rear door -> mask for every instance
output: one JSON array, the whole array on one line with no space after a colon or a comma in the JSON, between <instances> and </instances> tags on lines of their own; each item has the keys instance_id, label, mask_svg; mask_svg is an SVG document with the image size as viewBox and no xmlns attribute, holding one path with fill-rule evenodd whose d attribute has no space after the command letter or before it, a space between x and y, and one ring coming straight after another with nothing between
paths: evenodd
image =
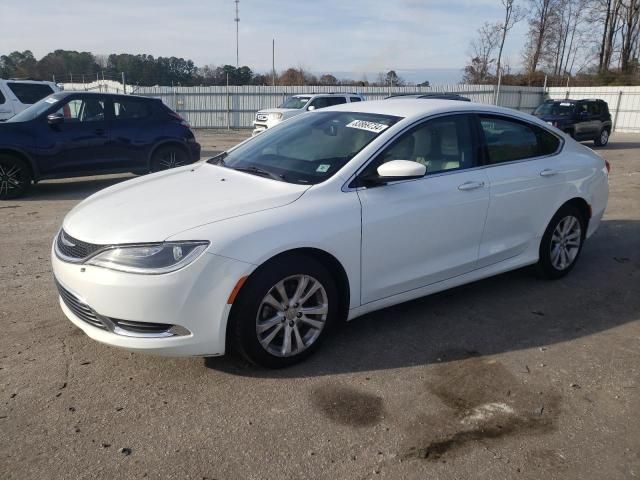
<instances>
[{"instance_id":1,"label":"rear door","mask_svg":"<svg viewBox=\"0 0 640 480\"><path fill-rule=\"evenodd\" d=\"M39 168L43 175L58 175L84 173L101 173L112 168L113 151L110 145L108 119L110 115L108 102L106 96L91 94L77 94L66 98L52 111L46 112L61 114L64 118L61 124L48 125L46 113L37 120L43 124L38 130L37 144L40 155Z\"/></svg>"},{"instance_id":2,"label":"rear door","mask_svg":"<svg viewBox=\"0 0 640 480\"><path fill-rule=\"evenodd\" d=\"M515 118L497 115L479 115L479 121L486 145L485 152L486 171L490 184L491 198L488 214L479 252L478 269L518 256L530 248L537 249L539 242L538 236L554 211L562 197L566 182L566 166L562 164L561 156L557 155L562 143L561 139L543 128Z\"/></svg>"},{"instance_id":3,"label":"rear door","mask_svg":"<svg viewBox=\"0 0 640 480\"><path fill-rule=\"evenodd\" d=\"M150 148L166 134L167 119L165 115L161 115L153 105L154 101L137 97L113 96L113 121L111 125L111 135L114 152L113 166L118 168L147 171Z\"/></svg>"}]
</instances>

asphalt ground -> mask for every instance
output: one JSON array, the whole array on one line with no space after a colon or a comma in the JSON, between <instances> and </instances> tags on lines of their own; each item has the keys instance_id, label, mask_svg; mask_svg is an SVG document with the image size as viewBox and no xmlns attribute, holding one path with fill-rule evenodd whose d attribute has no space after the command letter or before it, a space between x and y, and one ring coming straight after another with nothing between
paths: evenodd
<instances>
[{"instance_id":1,"label":"asphalt ground","mask_svg":"<svg viewBox=\"0 0 640 480\"><path fill-rule=\"evenodd\" d=\"M540 280L527 268L370 314L344 325L307 362L286 370L268 371L251 367L235 358L165 358L134 354L93 342L65 318L58 305L49 258L51 241L66 213L83 198L128 176L42 182L25 198L0 204L0 479L122 479L126 478L177 479L472 479L631 479L640 475L640 136L618 135L600 153L612 163L610 203L600 230L587 242L577 267L566 278L552 282ZM219 151L246 137L248 132L197 132L205 151Z\"/></svg>"}]
</instances>

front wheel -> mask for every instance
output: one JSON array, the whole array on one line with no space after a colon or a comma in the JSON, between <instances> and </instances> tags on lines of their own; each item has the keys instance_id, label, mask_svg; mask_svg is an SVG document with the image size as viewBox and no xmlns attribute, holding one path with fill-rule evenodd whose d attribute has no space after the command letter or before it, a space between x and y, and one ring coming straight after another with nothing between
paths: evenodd
<instances>
[{"instance_id":1,"label":"front wheel","mask_svg":"<svg viewBox=\"0 0 640 480\"><path fill-rule=\"evenodd\" d=\"M168 146L159 147L154 153L151 160L150 171L153 173L189 164L188 163L188 157L184 149L177 146L170 145Z\"/></svg>"},{"instance_id":2,"label":"front wheel","mask_svg":"<svg viewBox=\"0 0 640 480\"><path fill-rule=\"evenodd\" d=\"M31 184L32 178L31 171L25 162L19 159L9 155L0 155L0 200L6 200L16 198L24 194Z\"/></svg>"},{"instance_id":3,"label":"front wheel","mask_svg":"<svg viewBox=\"0 0 640 480\"><path fill-rule=\"evenodd\" d=\"M232 347L252 363L269 368L280 368L295 364L307 357L317 349L338 315L338 297L333 278L324 266L311 257L299 255L292 255L275 260L256 271L245 284L235 301L231 311L229 339Z\"/></svg>"},{"instance_id":4,"label":"front wheel","mask_svg":"<svg viewBox=\"0 0 640 480\"><path fill-rule=\"evenodd\" d=\"M586 223L581 211L573 205L565 205L555 214L548 226L542 238L539 253L538 269L545 278L555 279L564 276L575 266L583 245L586 233Z\"/></svg>"},{"instance_id":5,"label":"front wheel","mask_svg":"<svg viewBox=\"0 0 640 480\"><path fill-rule=\"evenodd\" d=\"M594 140L594 144L597 146L605 146L608 144L609 138L609 134L608 130L604 129L600 132L600 135Z\"/></svg>"}]
</instances>

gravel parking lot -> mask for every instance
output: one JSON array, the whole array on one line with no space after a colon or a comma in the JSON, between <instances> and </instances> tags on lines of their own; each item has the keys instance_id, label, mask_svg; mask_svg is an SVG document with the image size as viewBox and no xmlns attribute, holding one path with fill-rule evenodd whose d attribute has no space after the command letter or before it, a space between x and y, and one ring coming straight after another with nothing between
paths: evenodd
<instances>
[{"instance_id":1,"label":"gravel parking lot","mask_svg":"<svg viewBox=\"0 0 640 480\"><path fill-rule=\"evenodd\" d=\"M0 203L0 430L0 479L64 478L293 479L437 478L442 479L630 479L640 475L640 136L618 135L600 153L612 163L610 204L601 228L586 245L579 263L569 276L556 282L541 281L527 269L513 272L371 314L344 325L311 360L288 370L262 371L232 358L169 359L128 353L93 342L65 318L58 305L49 259L51 241L66 213L83 198L128 176L43 182L32 189L28 198ZM247 136L246 132L197 132L205 152L219 151Z\"/></svg>"}]
</instances>

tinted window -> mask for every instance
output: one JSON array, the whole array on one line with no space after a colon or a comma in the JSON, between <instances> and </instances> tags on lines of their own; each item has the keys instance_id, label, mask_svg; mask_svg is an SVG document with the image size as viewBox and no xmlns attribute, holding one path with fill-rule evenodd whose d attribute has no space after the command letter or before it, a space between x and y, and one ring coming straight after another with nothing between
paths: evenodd
<instances>
[{"instance_id":1,"label":"tinted window","mask_svg":"<svg viewBox=\"0 0 640 480\"><path fill-rule=\"evenodd\" d=\"M556 151L559 146L560 140L549 132L537 126L515 120L498 117L481 116L480 120L487 147L489 164L495 164L552 154Z\"/></svg>"},{"instance_id":2,"label":"tinted window","mask_svg":"<svg viewBox=\"0 0 640 480\"><path fill-rule=\"evenodd\" d=\"M427 174L472 167L474 163L470 118L466 115L454 115L456 116L443 117L428 121L412 129L396 140L380 154L378 158L367 167L365 175L372 174L381 164L394 160L410 160L426 165Z\"/></svg>"},{"instance_id":3,"label":"tinted window","mask_svg":"<svg viewBox=\"0 0 640 480\"><path fill-rule=\"evenodd\" d=\"M317 109L324 108L331 105L330 102L331 99L328 97L319 97L317 98L316 98L311 102L309 106L313 106Z\"/></svg>"},{"instance_id":4,"label":"tinted window","mask_svg":"<svg viewBox=\"0 0 640 480\"><path fill-rule=\"evenodd\" d=\"M568 102L547 102L538 106L533 113L534 115L543 116L572 116L575 104Z\"/></svg>"},{"instance_id":5,"label":"tinted window","mask_svg":"<svg viewBox=\"0 0 640 480\"><path fill-rule=\"evenodd\" d=\"M5 102L5 98L1 90L0 93L0 104L4 104Z\"/></svg>"},{"instance_id":6,"label":"tinted window","mask_svg":"<svg viewBox=\"0 0 640 480\"><path fill-rule=\"evenodd\" d=\"M53 93L52 89L49 85L45 84L17 83L15 82L7 82L8 86L21 103L26 104L33 104Z\"/></svg>"},{"instance_id":7,"label":"tinted window","mask_svg":"<svg viewBox=\"0 0 640 480\"><path fill-rule=\"evenodd\" d=\"M353 103L354 102L360 102L361 100L361 98L357 97L350 97L350 101Z\"/></svg>"},{"instance_id":8,"label":"tinted window","mask_svg":"<svg viewBox=\"0 0 640 480\"><path fill-rule=\"evenodd\" d=\"M65 118L65 122L89 122L104 121L104 109L105 107L104 100L98 97L88 97L90 98L81 99L77 98L69 101L62 106L56 113L62 114Z\"/></svg>"},{"instance_id":9,"label":"tinted window","mask_svg":"<svg viewBox=\"0 0 640 480\"><path fill-rule=\"evenodd\" d=\"M330 106L342 104L347 103L346 101L346 97L330 97L326 100L328 100L328 106Z\"/></svg>"},{"instance_id":10,"label":"tinted window","mask_svg":"<svg viewBox=\"0 0 640 480\"><path fill-rule=\"evenodd\" d=\"M588 111L590 115L600 115L601 111L600 110L600 105L596 102L590 102L588 105Z\"/></svg>"},{"instance_id":11,"label":"tinted window","mask_svg":"<svg viewBox=\"0 0 640 480\"><path fill-rule=\"evenodd\" d=\"M149 117L152 115L152 111L150 102L138 99L130 99L114 99L114 114L116 119L141 119Z\"/></svg>"}]
</instances>

